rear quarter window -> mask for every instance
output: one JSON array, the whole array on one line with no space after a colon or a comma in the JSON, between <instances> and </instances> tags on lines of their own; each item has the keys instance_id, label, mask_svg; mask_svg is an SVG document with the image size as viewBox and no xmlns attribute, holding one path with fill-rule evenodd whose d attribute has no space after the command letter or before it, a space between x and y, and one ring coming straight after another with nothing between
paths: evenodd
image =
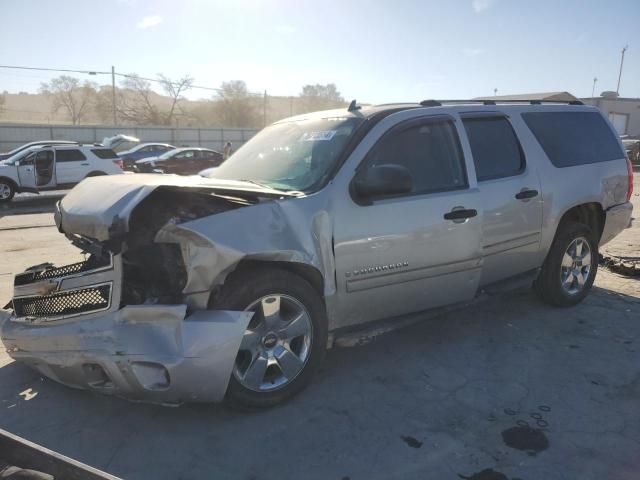
<instances>
[{"instance_id":1,"label":"rear quarter window","mask_svg":"<svg viewBox=\"0 0 640 480\"><path fill-rule=\"evenodd\" d=\"M560 168L602 162L624 158L624 154L615 135L603 117L598 112L530 112L521 114L523 119L540 144L553 165Z\"/></svg>"},{"instance_id":2,"label":"rear quarter window","mask_svg":"<svg viewBox=\"0 0 640 480\"><path fill-rule=\"evenodd\" d=\"M99 158L102 159L117 159L119 158L115 152L111 149L92 149L91 152Z\"/></svg>"}]
</instances>

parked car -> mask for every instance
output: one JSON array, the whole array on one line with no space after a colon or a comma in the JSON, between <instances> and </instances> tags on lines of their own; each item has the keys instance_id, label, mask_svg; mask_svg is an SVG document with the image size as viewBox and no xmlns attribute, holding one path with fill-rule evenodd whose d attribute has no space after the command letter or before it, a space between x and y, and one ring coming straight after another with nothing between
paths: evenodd
<instances>
[{"instance_id":1,"label":"parked car","mask_svg":"<svg viewBox=\"0 0 640 480\"><path fill-rule=\"evenodd\" d=\"M202 148L177 148L169 151L159 156L136 161L133 169L138 172L173 173L183 175L194 175L204 169L220 165L223 162L221 153L213 150Z\"/></svg>"},{"instance_id":2,"label":"parked car","mask_svg":"<svg viewBox=\"0 0 640 480\"><path fill-rule=\"evenodd\" d=\"M168 151L176 149L176 147L169 144L161 143L142 143L126 151L119 152L118 155L123 161L123 168L126 170L132 170L136 161L139 160L150 157L157 157Z\"/></svg>"},{"instance_id":3,"label":"parked car","mask_svg":"<svg viewBox=\"0 0 640 480\"><path fill-rule=\"evenodd\" d=\"M122 173L122 161L111 149L90 145L71 144L73 145L60 144L62 145L47 145L31 147L5 160L0 161L0 202L8 202L14 197L15 193L26 192L38 193L39 191L65 189L70 188L85 178L94 176L118 174Z\"/></svg>"},{"instance_id":4,"label":"parked car","mask_svg":"<svg viewBox=\"0 0 640 480\"><path fill-rule=\"evenodd\" d=\"M37 146L48 145L65 145L78 144L78 142L62 140L46 140L42 141L36 141L24 144L8 152L0 153L0 160L7 159L29 148Z\"/></svg>"},{"instance_id":5,"label":"parked car","mask_svg":"<svg viewBox=\"0 0 640 480\"><path fill-rule=\"evenodd\" d=\"M474 299L480 292L493 293L531 284L544 302L565 308L580 303L590 291L598 268L598 249L629 225L631 217L632 172L614 128L597 108L579 105L478 103L425 103L360 107L301 115L275 123L261 131L216 170L213 178L148 175L124 175L84 180L59 203L55 218L58 228L91 257L85 262L60 268L38 265L16 276L12 305L0 327L0 336L10 356L67 385L151 402L227 401L255 407L271 406L292 396L307 386L321 362L330 337L372 322Z\"/></svg>"}]
</instances>

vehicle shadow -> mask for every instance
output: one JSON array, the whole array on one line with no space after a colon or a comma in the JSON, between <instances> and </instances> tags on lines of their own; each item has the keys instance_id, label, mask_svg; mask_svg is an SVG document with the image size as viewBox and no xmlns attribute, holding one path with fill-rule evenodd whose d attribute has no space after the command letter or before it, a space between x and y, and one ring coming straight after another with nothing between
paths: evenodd
<instances>
[{"instance_id":1,"label":"vehicle shadow","mask_svg":"<svg viewBox=\"0 0 640 480\"><path fill-rule=\"evenodd\" d=\"M308 389L287 404L265 411L238 411L223 405L185 405L175 408L134 403L68 388L41 378L37 373L15 362L0 368L0 427L125 479L211 478L299 478L304 467L304 478L459 478L490 467L512 478L580 478L587 473L603 479L612 471L623 472L634 465L640 433L637 405L640 400L640 299L597 287L583 303L571 309L557 309L541 304L530 291L493 297L463 310L448 313L379 337L366 346L331 349L316 379ZM501 433L517 424L534 426L548 442L544 453L517 450L505 445ZM608 433L624 430L626 438Z\"/></svg>"},{"instance_id":2,"label":"vehicle shadow","mask_svg":"<svg viewBox=\"0 0 640 480\"><path fill-rule=\"evenodd\" d=\"M0 204L0 218L5 216L25 214L44 213L53 213L55 210L55 206L58 201L63 198L66 192L60 192L50 193L48 192L40 195L24 194L19 194L10 202Z\"/></svg>"}]
</instances>

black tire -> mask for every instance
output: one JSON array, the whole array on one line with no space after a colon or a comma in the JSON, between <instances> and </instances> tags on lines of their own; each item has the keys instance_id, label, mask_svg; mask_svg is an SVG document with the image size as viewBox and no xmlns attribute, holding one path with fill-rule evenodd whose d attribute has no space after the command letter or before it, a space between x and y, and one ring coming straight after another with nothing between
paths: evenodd
<instances>
[{"instance_id":1,"label":"black tire","mask_svg":"<svg viewBox=\"0 0 640 480\"><path fill-rule=\"evenodd\" d=\"M257 267L236 271L231 274L218 294L212 297L209 303L210 309L245 310L254 302L266 296L279 294L292 297L302 304L310 317L312 328L311 342L306 362L297 376L277 389L268 391L257 391L247 388L241 384L232 372L225 399L227 404L234 407L265 408L272 407L289 399L300 392L310 383L325 355L327 340L327 322L324 302L319 292L304 278L281 268ZM240 351L236 362L240 361Z\"/></svg>"},{"instance_id":2,"label":"black tire","mask_svg":"<svg viewBox=\"0 0 640 480\"><path fill-rule=\"evenodd\" d=\"M538 277L534 283L534 288L540 299L549 304L560 307L569 307L580 303L586 296L592 287L598 269L598 243L592 230L586 225L576 222L567 222L560 225L544 264ZM570 293L562 286L561 275L561 264L565 253L574 240L584 238L589 246L591 254L590 268L587 279L581 289L575 293Z\"/></svg>"},{"instance_id":3,"label":"black tire","mask_svg":"<svg viewBox=\"0 0 640 480\"><path fill-rule=\"evenodd\" d=\"M11 201L14 196L16 192L16 187L14 183L9 180L4 178L0 178L0 203L7 203ZM8 196L6 192L8 188Z\"/></svg>"}]
</instances>

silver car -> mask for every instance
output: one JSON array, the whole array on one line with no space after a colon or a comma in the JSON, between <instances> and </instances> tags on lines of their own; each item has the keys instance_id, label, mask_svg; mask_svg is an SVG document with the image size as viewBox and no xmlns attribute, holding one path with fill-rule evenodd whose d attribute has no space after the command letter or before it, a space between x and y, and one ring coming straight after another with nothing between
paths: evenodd
<instances>
[{"instance_id":1,"label":"silver car","mask_svg":"<svg viewBox=\"0 0 640 480\"><path fill-rule=\"evenodd\" d=\"M473 299L482 291L491 292L532 284L543 301L562 307L578 304L590 291L598 266L598 248L631 224L631 169L614 129L596 108L573 104L467 102L443 104L431 100L423 103L359 107L353 102L348 109L306 114L277 122L261 131L207 178L141 174L85 179L60 202L55 217L59 230L90 256L86 262L60 267L38 265L16 276L11 310L5 311L0 335L10 355L63 384L140 400L162 403L227 400L254 407L270 406L293 396L309 383L333 337L348 328Z\"/></svg>"}]
</instances>

